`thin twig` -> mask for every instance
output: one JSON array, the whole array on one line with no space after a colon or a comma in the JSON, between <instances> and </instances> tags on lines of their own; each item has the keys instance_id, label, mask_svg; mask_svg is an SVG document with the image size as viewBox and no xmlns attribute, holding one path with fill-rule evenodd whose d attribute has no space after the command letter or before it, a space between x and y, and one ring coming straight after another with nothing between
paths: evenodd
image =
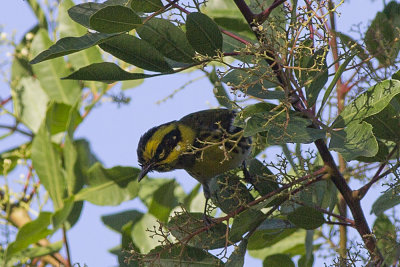
<instances>
[{"instance_id":1,"label":"thin twig","mask_svg":"<svg viewBox=\"0 0 400 267\"><path fill-rule=\"evenodd\" d=\"M387 164L391 158L398 149L398 145L395 145L395 146L392 150L388 155L385 161L381 163L381 164L373 177L369 182L357 190L354 191L354 195L361 199L364 197L373 184L380 180L380 179L384 177L388 174L392 172L392 169L391 169L387 171L383 174L381 176L381 173L384 168Z\"/></svg>"}]
</instances>

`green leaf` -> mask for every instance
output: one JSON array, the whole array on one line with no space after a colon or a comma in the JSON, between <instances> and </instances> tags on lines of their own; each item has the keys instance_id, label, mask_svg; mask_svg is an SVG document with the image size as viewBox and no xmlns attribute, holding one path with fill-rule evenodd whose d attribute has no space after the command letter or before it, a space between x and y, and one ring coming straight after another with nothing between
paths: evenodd
<instances>
[{"instance_id":1,"label":"green leaf","mask_svg":"<svg viewBox=\"0 0 400 267\"><path fill-rule=\"evenodd\" d=\"M334 150L340 153L346 161L349 161L356 158L360 156L367 157L372 157L376 155L378 151L378 144L374 135L373 134L371 125L365 122L359 123L361 124L353 123L349 124L345 129L337 132L332 132L332 138L329 147Z\"/></svg>"},{"instance_id":2,"label":"green leaf","mask_svg":"<svg viewBox=\"0 0 400 267\"><path fill-rule=\"evenodd\" d=\"M139 199L148 207L150 207L153 197L155 191L165 184L169 183L172 180L168 179L158 178L157 179L148 178L144 179L140 182Z\"/></svg>"},{"instance_id":3,"label":"green leaf","mask_svg":"<svg viewBox=\"0 0 400 267\"><path fill-rule=\"evenodd\" d=\"M145 40L152 45L161 53L166 57L167 57L178 62L192 63L195 52L191 46L186 38L185 33L178 27L173 24L167 20L159 18L153 18L148 20L145 24L137 29L137 32L141 39Z\"/></svg>"},{"instance_id":4,"label":"green leaf","mask_svg":"<svg viewBox=\"0 0 400 267\"><path fill-rule=\"evenodd\" d=\"M399 129L400 125L400 94L393 98L387 106L380 112L365 119L366 122L372 125L374 134L377 138L392 141L396 141L400 140L400 133Z\"/></svg>"},{"instance_id":5,"label":"green leaf","mask_svg":"<svg viewBox=\"0 0 400 267\"><path fill-rule=\"evenodd\" d=\"M178 201L174 194L174 192L177 186L175 180L172 180L167 183L162 185L154 193L148 211L150 213L162 222L167 223L171 210L178 205Z\"/></svg>"},{"instance_id":6,"label":"green leaf","mask_svg":"<svg viewBox=\"0 0 400 267\"><path fill-rule=\"evenodd\" d=\"M182 241L186 240L190 234L204 228L205 226L202 213L182 213L171 218L171 219L168 223L167 227L175 237ZM204 231L194 236L188 241L188 245L198 248L207 249L214 249L221 248L225 246L226 238L226 227L227 227L224 223L220 223L211 228L207 231Z\"/></svg>"},{"instance_id":7,"label":"green leaf","mask_svg":"<svg viewBox=\"0 0 400 267\"><path fill-rule=\"evenodd\" d=\"M223 37L223 51L226 53L238 52L245 48L246 46L244 43L234 38L224 34ZM250 57L243 55L239 55L241 56L234 56L236 60L237 59L238 59L244 62L248 62L251 57Z\"/></svg>"},{"instance_id":8,"label":"green leaf","mask_svg":"<svg viewBox=\"0 0 400 267\"><path fill-rule=\"evenodd\" d=\"M109 6L103 7L90 16L89 21L90 27L95 30L100 32L107 33L113 33L126 32L136 28L142 24L141 18L131 9L127 7L118 5L114 6Z\"/></svg>"},{"instance_id":9,"label":"green leaf","mask_svg":"<svg viewBox=\"0 0 400 267\"><path fill-rule=\"evenodd\" d=\"M72 210L74 203L74 197L72 196L69 198L64 200L64 203L62 208L57 210L53 215L52 218L53 229L54 231L60 228L64 222L68 219L68 217Z\"/></svg>"},{"instance_id":10,"label":"green leaf","mask_svg":"<svg viewBox=\"0 0 400 267\"><path fill-rule=\"evenodd\" d=\"M310 230L315 229L321 226L325 221L324 217L323 217L322 213L313 208L304 206L305 207L300 207L298 208L287 216L289 221L290 221L297 226L304 229Z\"/></svg>"},{"instance_id":11,"label":"green leaf","mask_svg":"<svg viewBox=\"0 0 400 267\"><path fill-rule=\"evenodd\" d=\"M83 121L78 111L75 107L61 103L54 103L53 101L47 111L46 118L46 123L50 133L53 135L67 130L68 124L71 116L76 116L75 124L71 127L75 128Z\"/></svg>"},{"instance_id":12,"label":"green leaf","mask_svg":"<svg viewBox=\"0 0 400 267\"><path fill-rule=\"evenodd\" d=\"M112 214L102 216L101 219L104 224L113 230L121 233L123 226L130 222L132 222L133 225L137 222L142 218L144 214L143 213L136 210L126 210L128 211L124 211Z\"/></svg>"},{"instance_id":13,"label":"green leaf","mask_svg":"<svg viewBox=\"0 0 400 267\"><path fill-rule=\"evenodd\" d=\"M306 255L302 255L298 261L298 267L313 267L314 260L314 256L312 254L310 259L307 259Z\"/></svg>"},{"instance_id":14,"label":"green leaf","mask_svg":"<svg viewBox=\"0 0 400 267\"><path fill-rule=\"evenodd\" d=\"M31 143L29 142L16 147L13 147L7 150L0 153L0 173L5 176L5 171L8 173L12 171L18 164L19 159L26 159L30 158L30 155Z\"/></svg>"},{"instance_id":15,"label":"green leaf","mask_svg":"<svg viewBox=\"0 0 400 267\"><path fill-rule=\"evenodd\" d=\"M225 267L240 267L244 266L244 263L246 252L248 241L247 239L243 239L239 245L240 246L235 247L235 249L228 259L225 265Z\"/></svg>"},{"instance_id":16,"label":"green leaf","mask_svg":"<svg viewBox=\"0 0 400 267\"><path fill-rule=\"evenodd\" d=\"M373 134L371 125L363 121L368 117L377 114L386 108L393 98L400 93L400 81L394 80L387 80L377 84L358 96L354 101L345 107L345 108L332 124L331 128L333 129L338 128L338 130L331 131L332 138L330 144L330 148L343 154L344 158L349 161L359 156L373 157L378 151L378 145L374 135Z\"/></svg>"},{"instance_id":17,"label":"green leaf","mask_svg":"<svg viewBox=\"0 0 400 267\"><path fill-rule=\"evenodd\" d=\"M77 159L77 153L76 149L73 144L70 136L66 134L63 149L64 163L65 175L67 187L68 196L71 196L79 190L82 186L83 182L78 180L78 179L82 178L76 175L76 170L75 170Z\"/></svg>"},{"instance_id":18,"label":"green leaf","mask_svg":"<svg viewBox=\"0 0 400 267\"><path fill-rule=\"evenodd\" d=\"M188 246L184 246L177 244L168 249L161 246L157 247L148 253L145 258L143 258L144 263L152 262L154 266L172 267L179 266L183 265L184 262L186 266L196 267L217 266L224 266L224 263L219 259L210 253L198 248Z\"/></svg>"},{"instance_id":19,"label":"green leaf","mask_svg":"<svg viewBox=\"0 0 400 267\"><path fill-rule=\"evenodd\" d=\"M162 4L161 0L132 0L131 3L131 7L134 11L147 13L151 12L155 12L163 8L163 4Z\"/></svg>"},{"instance_id":20,"label":"green leaf","mask_svg":"<svg viewBox=\"0 0 400 267\"><path fill-rule=\"evenodd\" d=\"M326 102L328 99L333 89L336 85L338 80L340 79L348 64L349 64L356 54L354 52L352 55L348 56L344 62L340 66L336 72L334 77L331 82L324 94L323 99L321 103L320 109L319 109L317 117L320 117L320 115Z\"/></svg>"},{"instance_id":21,"label":"green leaf","mask_svg":"<svg viewBox=\"0 0 400 267\"><path fill-rule=\"evenodd\" d=\"M46 246L29 247L15 254L14 254L13 258L27 258L31 259L41 257L47 255L53 254L57 252L62 249L63 245L63 241L59 241L53 243Z\"/></svg>"},{"instance_id":22,"label":"green leaf","mask_svg":"<svg viewBox=\"0 0 400 267\"><path fill-rule=\"evenodd\" d=\"M30 61L30 64L36 64L40 62L55 58L61 57L67 55L72 54L99 44L103 42L112 37L116 36L116 34L94 33L89 32L82 36L78 37L65 37L59 40L53 45L51 45L48 49L41 52L35 58Z\"/></svg>"},{"instance_id":23,"label":"green leaf","mask_svg":"<svg viewBox=\"0 0 400 267\"><path fill-rule=\"evenodd\" d=\"M296 255L303 254L305 253L304 244L305 236L305 232L307 232L303 230L290 229L283 231L279 236L278 233L268 235L263 233L265 231L257 232L253 234L249 241L248 249L250 249L250 243L251 239L256 240L264 240L264 246L262 246L262 243L259 243L259 250L249 250L249 254L253 257L264 259L266 256L276 254L283 253L288 254L292 257ZM298 248L302 246L303 248L300 254ZM270 237L273 240L269 240ZM290 251L296 251L294 253ZM274 231L277 232L277 230Z\"/></svg>"},{"instance_id":24,"label":"green leaf","mask_svg":"<svg viewBox=\"0 0 400 267\"><path fill-rule=\"evenodd\" d=\"M128 0L109 0L102 3L97 3L91 2L79 4L72 7L68 10L68 14L72 20L73 20L78 23L87 28L90 28L90 20L91 16L101 9L107 6L113 6L118 5L125 6L128 4Z\"/></svg>"},{"instance_id":25,"label":"green leaf","mask_svg":"<svg viewBox=\"0 0 400 267\"><path fill-rule=\"evenodd\" d=\"M283 266L288 267L295 267L295 265L289 256L285 254L275 254L266 257L263 262L263 266L266 267L279 267Z\"/></svg>"},{"instance_id":26,"label":"green leaf","mask_svg":"<svg viewBox=\"0 0 400 267\"><path fill-rule=\"evenodd\" d=\"M263 196L268 194L273 191L278 189L279 187L278 183L276 181L276 176L261 162L257 159L255 158L250 161L249 168L249 172L252 178L252 183L257 191Z\"/></svg>"},{"instance_id":27,"label":"green leaf","mask_svg":"<svg viewBox=\"0 0 400 267\"><path fill-rule=\"evenodd\" d=\"M229 235L229 239L234 242L241 240L243 235L247 232L251 230L261 223L265 218L264 213L258 210L250 209L248 209L235 217Z\"/></svg>"},{"instance_id":28,"label":"green leaf","mask_svg":"<svg viewBox=\"0 0 400 267\"><path fill-rule=\"evenodd\" d=\"M233 109L234 108L230 98L224 87L218 77L216 73L216 69L214 66L213 69L209 76L210 83L211 82L214 86L213 93L217 100L220 105L225 107L229 109Z\"/></svg>"},{"instance_id":29,"label":"green leaf","mask_svg":"<svg viewBox=\"0 0 400 267\"><path fill-rule=\"evenodd\" d=\"M267 131L267 141L269 145L275 144L298 143L310 143L318 139L325 137L325 131L320 129L310 128L311 121L294 112L289 112L290 116L288 118L285 110L281 112L263 112L257 113L252 116L246 121L246 125L244 128L244 136L252 136L257 133Z\"/></svg>"},{"instance_id":30,"label":"green leaf","mask_svg":"<svg viewBox=\"0 0 400 267\"><path fill-rule=\"evenodd\" d=\"M38 80L31 77L25 77L20 80L17 87L13 87L11 92L13 100L14 110L15 115L34 133L37 133L45 117L47 109L47 104L49 100L47 94L45 93Z\"/></svg>"},{"instance_id":31,"label":"green leaf","mask_svg":"<svg viewBox=\"0 0 400 267\"><path fill-rule=\"evenodd\" d=\"M53 201L54 206L57 210L63 206L63 199L65 192L65 178L62 171L61 164L61 159L60 155L53 145L51 141L51 137L49 132L45 124L42 125L35 137L34 137L32 145L32 162L35 170L39 177L41 184L45 187Z\"/></svg>"},{"instance_id":32,"label":"green leaf","mask_svg":"<svg viewBox=\"0 0 400 267\"><path fill-rule=\"evenodd\" d=\"M206 15L198 12L192 12L187 16L186 25L186 36L189 42L194 49L201 54L212 56L216 56L218 50L222 50L223 39L220 31L216 23L210 18Z\"/></svg>"},{"instance_id":33,"label":"green leaf","mask_svg":"<svg viewBox=\"0 0 400 267\"><path fill-rule=\"evenodd\" d=\"M138 195L139 185L136 179L139 173L139 169L128 167L117 166L110 169L106 169L99 163L95 163L88 171L88 187L81 189L75 196L75 200L86 200L96 205L118 205L124 201L132 199Z\"/></svg>"},{"instance_id":34,"label":"green leaf","mask_svg":"<svg viewBox=\"0 0 400 267\"><path fill-rule=\"evenodd\" d=\"M228 172L213 178L209 184L210 191L211 195L211 199L216 206L220 208L223 212L227 213L227 214L250 202L254 200L248 189L246 187L235 173Z\"/></svg>"},{"instance_id":35,"label":"green leaf","mask_svg":"<svg viewBox=\"0 0 400 267\"><path fill-rule=\"evenodd\" d=\"M103 6L102 4L91 2L87 2L89 3L83 3L72 7L68 10L68 14L72 20L73 20L78 23L87 28L90 28L90 24L89 21L91 16L96 12L102 8Z\"/></svg>"},{"instance_id":36,"label":"green leaf","mask_svg":"<svg viewBox=\"0 0 400 267\"><path fill-rule=\"evenodd\" d=\"M400 204L400 195L397 190L390 189L383 194L373 203L371 211L371 215L373 213L378 216L384 212L385 211L396 206L396 205Z\"/></svg>"},{"instance_id":37,"label":"green leaf","mask_svg":"<svg viewBox=\"0 0 400 267\"><path fill-rule=\"evenodd\" d=\"M393 3L390 7L385 7L386 10L383 12L378 12L375 17L367 31L365 35L365 43L370 54L374 56L378 59L379 63L385 66L389 66L394 63L400 50L400 46L396 39L398 36L398 31L399 23L395 21L398 20L399 14L391 13L396 15L393 17L387 9L397 10L399 5L397 3Z\"/></svg>"},{"instance_id":38,"label":"green leaf","mask_svg":"<svg viewBox=\"0 0 400 267\"><path fill-rule=\"evenodd\" d=\"M386 145L386 144L378 140L378 151L374 156L370 157L360 156L355 159L362 162L369 162L367 163L376 162L383 162L387 160L387 157L389 153L389 149Z\"/></svg>"},{"instance_id":39,"label":"green leaf","mask_svg":"<svg viewBox=\"0 0 400 267\"><path fill-rule=\"evenodd\" d=\"M148 229L154 229L154 227L158 228L159 224L154 216L148 213L146 213L135 223L132 230L131 235L133 242L139 249L141 253L147 253L154 248L159 245L161 241L165 241L162 237L158 236L152 236L152 233L149 232Z\"/></svg>"},{"instance_id":40,"label":"green leaf","mask_svg":"<svg viewBox=\"0 0 400 267\"><path fill-rule=\"evenodd\" d=\"M158 76L163 74L155 74L131 73L123 70L117 65L113 63L107 62L100 63L95 63L85 67L81 68L73 73L63 78L63 79L80 80L84 80L99 81L107 83L114 83L115 81L143 79Z\"/></svg>"},{"instance_id":41,"label":"green leaf","mask_svg":"<svg viewBox=\"0 0 400 267\"><path fill-rule=\"evenodd\" d=\"M35 243L51 234L54 231L47 229L51 222L52 213L48 212L41 212L38 217L34 220L26 224L20 228L14 242L13 242L7 247L6 258L9 259L14 255L19 252L26 248L30 245Z\"/></svg>"},{"instance_id":42,"label":"green leaf","mask_svg":"<svg viewBox=\"0 0 400 267\"><path fill-rule=\"evenodd\" d=\"M65 0L60 3L58 9L58 16L57 20L58 24L58 30L60 38L68 37L73 36L81 36L88 33L86 28L73 21L68 15L68 9L74 6L73 0ZM73 69L78 69L92 63L99 62L103 61L101 53L99 47L95 46L90 47L75 53L69 54L68 58L68 62L72 65ZM96 82L91 81L84 84L84 87L95 88L99 91L104 90L107 84ZM93 34L102 35L106 35L99 33L91 33Z\"/></svg>"},{"instance_id":43,"label":"green leaf","mask_svg":"<svg viewBox=\"0 0 400 267\"><path fill-rule=\"evenodd\" d=\"M63 103L73 105L78 99L81 92L79 84L74 81L62 81L59 77L65 76L69 71L63 58L59 58L33 65L33 70L43 89L49 97L50 99L59 103ZM47 32L41 29L35 36L32 42L31 49L33 55L36 55L52 44Z\"/></svg>"},{"instance_id":44,"label":"green leaf","mask_svg":"<svg viewBox=\"0 0 400 267\"><path fill-rule=\"evenodd\" d=\"M399 249L397 239L396 228L387 216L381 213L376 219L373 226L373 231L377 240L377 247L381 252L385 259L385 263L389 266L395 262L398 257Z\"/></svg>"},{"instance_id":45,"label":"green leaf","mask_svg":"<svg viewBox=\"0 0 400 267\"><path fill-rule=\"evenodd\" d=\"M284 99L284 91L278 91L268 90L268 88L272 88L277 86L277 84L269 80L272 78L263 77L266 75L271 76L270 72L267 69L263 70L255 70L251 69L243 70L236 69L231 71L224 76L221 81L225 83L229 86L234 90L239 90L244 93L250 96L263 99Z\"/></svg>"},{"instance_id":46,"label":"green leaf","mask_svg":"<svg viewBox=\"0 0 400 267\"><path fill-rule=\"evenodd\" d=\"M131 64L144 69L157 72L171 72L173 71L166 61L164 59L161 53L156 50L153 46L145 41L131 35L127 34L123 34L115 37L104 42L99 45L103 50L124 61Z\"/></svg>"},{"instance_id":47,"label":"green leaf","mask_svg":"<svg viewBox=\"0 0 400 267\"><path fill-rule=\"evenodd\" d=\"M248 247L249 250L259 250L266 247L269 247L292 235L297 229L294 228L290 229L281 228L263 230L263 228L258 229L260 230L256 230L254 234L250 237ZM302 243L305 242L303 238Z\"/></svg>"},{"instance_id":48,"label":"green leaf","mask_svg":"<svg viewBox=\"0 0 400 267\"><path fill-rule=\"evenodd\" d=\"M320 49L315 51L311 59L305 67L313 69L313 70L308 72L306 76L307 78L305 89L307 97L307 103L309 107L312 107L316 102L319 94L321 90L324 86L328 80L328 69L326 59L326 52L324 49Z\"/></svg>"},{"instance_id":49,"label":"green leaf","mask_svg":"<svg viewBox=\"0 0 400 267\"><path fill-rule=\"evenodd\" d=\"M200 192L201 184L197 183L199 184L195 185L189 194L185 196L183 203L182 203L184 207L186 207L189 211L190 209L190 207L193 201Z\"/></svg>"}]
</instances>

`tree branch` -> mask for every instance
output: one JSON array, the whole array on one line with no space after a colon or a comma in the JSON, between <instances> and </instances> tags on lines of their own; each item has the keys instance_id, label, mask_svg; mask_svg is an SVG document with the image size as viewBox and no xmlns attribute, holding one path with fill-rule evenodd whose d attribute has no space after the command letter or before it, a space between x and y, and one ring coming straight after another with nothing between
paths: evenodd
<instances>
[{"instance_id":1,"label":"tree branch","mask_svg":"<svg viewBox=\"0 0 400 267\"><path fill-rule=\"evenodd\" d=\"M357 190L353 191L354 196L360 199L362 199L366 194L372 185L393 171L391 169L381 174L382 171L387 164L390 159L398 149L398 145L396 145L393 149L388 155L385 161L381 163L381 164L372 179L366 184Z\"/></svg>"},{"instance_id":2,"label":"tree branch","mask_svg":"<svg viewBox=\"0 0 400 267\"><path fill-rule=\"evenodd\" d=\"M266 9L262 12L255 16L255 19L257 23L261 24L266 21L272 11L286 1L287 0L274 0L274 2Z\"/></svg>"},{"instance_id":3,"label":"tree branch","mask_svg":"<svg viewBox=\"0 0 400 267\"><path fill-rule=\"evenodd\" d=\"M353 197L353 193L337 166L324 140L323 139L319 139L314 142L323 160L325 165L329 170L331 177L331 179L342 195L350 209L354 219L356 228L363 240L368 250L371 255L376 266L380 266L383 262L383 258L379 251L377 250L376 241L367 223L360 203L360 199ZM293 108L302 113L307 110L295 90L291 87L290 83L285 83L285 79L278 60L274 60L274 51L268 51L268 55L270 59L266 59L267 63L271 65L278 79L286 92L288 92L289 99ZM262 36L259 34L258 29L254 24L254 15L244 1L245 0L233 0L252 29L259 42L263 42ZM313 128L319 128L314 122L313 124Z\"/></svg>"}]
</instances>

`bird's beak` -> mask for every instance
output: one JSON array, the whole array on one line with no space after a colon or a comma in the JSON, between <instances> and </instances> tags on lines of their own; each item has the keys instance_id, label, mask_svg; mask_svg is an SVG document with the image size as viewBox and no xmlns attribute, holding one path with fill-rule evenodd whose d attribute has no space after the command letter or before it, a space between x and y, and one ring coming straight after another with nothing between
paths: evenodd
<instances>
[{"instance_id":1,"label":"bird's beak","mask_svg":"<svg viewBox=\"0 0 400 267\"><path fill-rule=\"evenodd\" d=\"M149 165L144 165L141 170L139 174L137 180L138 178L138 182L140 182L147 174L149 172L152 170L153 164L147 164Z\"/></svg>"}]
</instances>

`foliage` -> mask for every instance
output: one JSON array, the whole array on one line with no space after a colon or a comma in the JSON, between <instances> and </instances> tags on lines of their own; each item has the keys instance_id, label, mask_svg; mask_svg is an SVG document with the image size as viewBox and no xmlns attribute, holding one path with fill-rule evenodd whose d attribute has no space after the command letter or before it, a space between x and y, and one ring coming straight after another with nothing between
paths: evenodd
<instances>
[{"instance_id":1,"label":"foliage","mask_svg":"<svg viewBox=\"0 0 400 267\"><path fill-rule=\"evenodd\" d=\"M10 97L1 100L2 115L13 119L14 125L0 125L7 132L0 137L4 140L17 133L26 136L26 142L0 154L0 171L4 181L0 191L2 222L18 229L15 238L0 248L1 261L7 266L42 261L50 264L72 266L58 251L68 243L51 243L47 240L60 229L68 232L82 214L82 204L87 201L96 205L116 205L138 197L148 209L146 213L133 210L103 216L103 222L122 236L122 243L111 252L117 255L121 266L155 265L162 266L243 266L246 252L263 260L264 266L295 266L294 259L299 255L298 266L312 266L314 259L324 251L339 252L338 264L352 264L362 260L379 266L399 263L398 220L387 216L387 211L399 205L400 76L396 67L399 62L400 5L392 0L374 19L359 41L335 29L336 11L344 1L257 1L231 0L194 1L184 4L174 0L113 0L75 4L70 0L64 0L58 6L57 27L47 21L52 17L34 1L28 1L39 21L14 48L15 52L11 66ZM101 99L108 94L117 81L140 81L158 76L178 75L181 71L204 71L214 89L214 94L221 106L238 111L234 124L242 128L244 136L252 136L254 143L252 157L247 163L252 180L251 187L238 169L214 178L210 185L213 207L208 212L214 216L209 224L205 224L197 206L202 196L197 185L188 195L175 180L149 178L137 184L138 168L122 166L105 168L90 149L89 141L75 138L74 133ZM360 203L371 187L380 181L387 185L387 190L376 196L371 212L378 216L371 229L364 217L365 211ZM19 168L27 171L25 187L21 192L12 192L7 183L7 175ZM355 228L363 245L361 252L343 239L338 242L338 230L346 235L346 227ZM280 146L283 153L274 164L262 160L271 145ZM47 192L53 206L51 211L43 211L40 206L47 200L40 192ZM40 203L37 218L31 219L27 211L34 207L34 198ZM357 189L350 188L350 180L361 178L364 185ZM307 152L305 144L312 144L313 150ZM106 52L112 60L103 61ZM332 158L337 155L339 164Z\"/></svg>"}]
</instances>

